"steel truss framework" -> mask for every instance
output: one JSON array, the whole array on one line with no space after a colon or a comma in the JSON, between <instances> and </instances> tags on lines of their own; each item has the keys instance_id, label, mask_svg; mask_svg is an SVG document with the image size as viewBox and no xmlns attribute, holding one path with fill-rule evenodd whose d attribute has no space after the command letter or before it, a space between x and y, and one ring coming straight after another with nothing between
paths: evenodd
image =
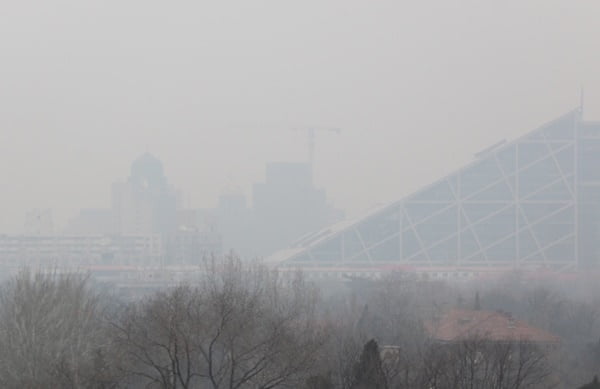
<instances>
[{"instance_id":1,"label":"steel truss framework","mask_svg":"<svg viewBox=\"0 0 600 389\"><path fill-rule=\"evenodd\" d=\"M377 263L410 264L417 266L545 266L564 269L576 266L578 261L577 236L578 231L577 190L577 130L581 117L580 111L576 110L549 123L517 140L480 153L477 160L456 172L411 195L343 228L328 230L308 236L296 243L296 254L286 259L289 264Z\"/></svg>"}]
</instances>

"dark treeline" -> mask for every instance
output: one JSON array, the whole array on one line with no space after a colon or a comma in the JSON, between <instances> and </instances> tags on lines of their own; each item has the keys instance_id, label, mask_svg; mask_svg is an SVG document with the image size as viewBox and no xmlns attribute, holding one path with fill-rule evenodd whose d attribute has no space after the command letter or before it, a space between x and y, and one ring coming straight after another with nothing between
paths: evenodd
<instances>
[{"instance_id":1,"label":"dark treeline","mask_svg":"<svg viewBox=\"0 0 600 389\"><path fill-rule=\"evenodd\" d=\"M24 270L2 286L0 296L0 388L296 388L317 389L424 388L441 389L490 388L494 389L598 387L594 377L600 368L600 301L595 286L563 288L559 285L527 279L517 273L483 284L451 284L395 273L377 281L353 279L342 288L320 291L299 273L284 274L232 258L205 261L201 279L154 293L138 301L125 302L95 289L87 276L79 274L37 273ZM426 330L444 311L453 308L511 312L514 316L561 338L560 343L550 346L519 339L512 342L494 342L484 336L466 336L451 342L440 342Z\"/></svg>"}]
</instances>

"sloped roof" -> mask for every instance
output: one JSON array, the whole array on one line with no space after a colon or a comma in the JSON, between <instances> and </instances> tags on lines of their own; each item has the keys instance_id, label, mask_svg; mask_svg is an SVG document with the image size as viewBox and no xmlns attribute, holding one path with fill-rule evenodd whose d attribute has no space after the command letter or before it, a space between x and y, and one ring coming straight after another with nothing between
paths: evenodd
<instances>
[{"instance_id":1,"label":"sloped roof","mask_svg":"<svg viewBox=\"0 0 600 389\"><path fill-rule=\"evenodd\" d=\"M341 221L336 224L324 228L320 230L306 235L298 240L289 248L273 254L268 260L272 263L283 263L291 260L295 257L303 254L311 249L329 241L373 217L380 215L406 202L414 199L441 182L460 173L474 166L489 157L508 149L512 146L533 137L542 132L552 128L560 123L581 120L582 114L580 107L579 107L533 130L526 133L520 137L508 142L504 140L493 145L475 154L474 160L466 165L435 181L400 199L390 203L377 206L358 218Z\"/></svg>"},{"instance_id":2,"label":"sloped roof","mask_svg":"<svg viewBox=\"0 0 600 389\"><path fill-rule=\"evenodd\" d=\"M457 309L453 309L444 314L439 320L425 323L425 327L430 336L436 340L448 342L458 341L464 339L472 337L481 337L489 340L501 342L504 341L524 341L536 343L560 343L560 338L542 329L532 326L521 320L517 320L507 313L503 312Z\"/></svg>"}]
</instances>

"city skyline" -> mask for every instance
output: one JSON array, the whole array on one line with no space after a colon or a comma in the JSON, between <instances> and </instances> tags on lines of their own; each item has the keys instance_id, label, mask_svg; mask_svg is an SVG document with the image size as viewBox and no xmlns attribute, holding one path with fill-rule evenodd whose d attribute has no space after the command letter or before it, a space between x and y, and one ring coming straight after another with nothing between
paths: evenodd
<instances>
[{"instance_id":1,"label":"city skyline","mask_svg":"<svg viewBox=\"0 0 600 389\"><path fill-rule=\"evenodd\" d=\"M581 86L585 87L586 120L600 119L600 57L595 54L600 27L596 19L600 4L534 0L527 2L479 3L463 0L444 5L416 4L409 8L403 2L385 1L365 8L360 1L304 2L290 6L268 1L232 4L189 4L178 7L134 1L120 6L78 6L66 0L51 4L34 0L35 5L15 4L0 17L0 41L2 65L0 97L0 174L3 178L0 232L21 230L26 212L33 208L52 208L57 225L64 224L78 209L106 205L109 195L105 189L126 170L131 159L147 151L161 157L173 184L186 193L191 207L213 206L224 188L237 185L249 196L252 182L262 181L264 164L270 161L304 161L307 155L305 134L290 129L314 125L341 128L342 133L317 135L315 183L326 189L336 205L352 215L407 194L470 160L470 156L488 145L515 137L558 113L578 106Z\"/></svg>"},{"instance_id":2,"label":"city skyline","mask_svg":"<svg viewBox=\"0 0 600 389\"><path fill-rule=\"evenodd\" d=\"M177 200L182 208L209 209L217 206L221 195L233 193L243 195L250 203L252 199L252 188L255 183L264 181L265 177L264 167L270 162L291 162L308 163L306 133L290 131L286 132L278 131L282 139L287 137L287 147L296 151L288 155L288 160L282 152L282 159L277 161L265 161L251 177L257 177L255 181L250 182L250 176L236 181L232 175L220 177L222 184L219 188L209 188L208 192L215 197L200 196L194 191L186 191L182 189L195 186L190 182L176 182L170 177L181 177L181 172L169 168L169 160L165 164L165 173L169 180L169 186L178 196ZM119 166L123 165L125 169L112 179L105 177L103 182L107 185L101 193L80 200L80 207L59 207L47 202L41 201L37 205L32 203L29 207L23 206L21 210L22 214L13 213L14 219L12 223L0 223L0 233L8 234L21 233L25 232L28 215L39 211L50 212L54 228L58 232L63 231L81 210L91 210L105 207L111 203L111 186L127 180L129 165L135 159L146 154L155 156L164 163L162 156L146 150L124 161L117 161ZM341 135L323 134L317 139L326 146L317 147L316 162L313 177L315 186L327 191L328 195L328 201L337 207L344 210L350 218L358 217L378 207L394 202L397 198L407 195L440 176L447 174L472 160L477 153L485 149L489 144L478 145L479 149L470 151L464 155L451 152L453 160L462 162L436 169L439 173L417 180L411 185L407 185L405 190L391 193L385 198L379 198L375 195L367 198L363 204L344 208L339 204L343 201L336 201L336 193L334 184L329 188L325 185L320 185L324 176L322 163L327 161L327 151L323 147L335 147L334 141ZM520 132L506 130L506 134L513 134L517 137L524 132L519 125ZM582 113L585 120L591 119L588 112L589 103ZM492 139L504 141L511 138L507 137L497 137ZM181 163L181 156L176 156L175 162ZM101 182L97 181L94 185L99 187ZM360 188L358 182L354 188ZM81 164L86 164L84 159Z\"/></svg>"}]
</instances>

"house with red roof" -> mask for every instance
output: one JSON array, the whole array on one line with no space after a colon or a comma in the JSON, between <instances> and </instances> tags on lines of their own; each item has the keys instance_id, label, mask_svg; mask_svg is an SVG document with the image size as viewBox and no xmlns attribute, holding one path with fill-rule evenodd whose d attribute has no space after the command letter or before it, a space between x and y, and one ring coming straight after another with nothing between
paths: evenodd
<instances>
[{"instance_id":1,"label":"house with red roof","mask_svg":"<svg viewBox=\"0 0 600 389\"><path fill-rule=\"evenodd\" d=\"M508 312L459 309L452 309L436 319L425 323L425 329L432 339L439 342L450 343L476 338L497 342L524 342L542 345L556 345L560 343L559 337L545 330L532 326L525 322L517 319Z\"/></svg>"}]
</instances>

